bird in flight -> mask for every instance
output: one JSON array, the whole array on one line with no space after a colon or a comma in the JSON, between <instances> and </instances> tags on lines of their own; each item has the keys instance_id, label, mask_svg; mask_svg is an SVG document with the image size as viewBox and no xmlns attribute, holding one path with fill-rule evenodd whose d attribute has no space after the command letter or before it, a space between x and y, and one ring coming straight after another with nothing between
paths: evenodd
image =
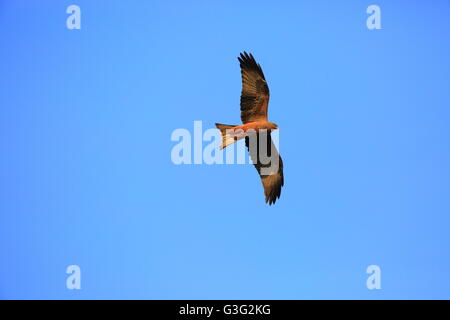
<instances>
[{"instance_id":1,"label":"bird in flight","mask_svg":"<svg viewBox=\"0 0 450 320\"><path fill-rule=\"evenodd\" d=\"M272 140L271 135L272 131L279 128L276 124L268 121L268 117L269 89L261 67L256 61L250 52L250 55L244 51L238 58L240 64L242 79L242 89L240 101L240 105L242 125L228 125L216 123L216 127L220 130L222 137L222 144L220 148L222 149L238 140L245 138L245 143L253 163L257 170L264 188L265 200L269 205L274 204L281 194L281 189L284 184L283 167L283 162Z\"/></svg>"}]
</instances>

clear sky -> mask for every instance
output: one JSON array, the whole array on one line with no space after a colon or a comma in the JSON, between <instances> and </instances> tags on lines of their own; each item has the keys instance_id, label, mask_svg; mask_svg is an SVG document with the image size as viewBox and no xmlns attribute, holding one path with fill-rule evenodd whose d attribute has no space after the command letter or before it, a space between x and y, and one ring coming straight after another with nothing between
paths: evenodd
<instances>
[{"instance_id":1,"label":"clear sky","mask_svg":"<svg viewBox=\"0 0 450 320\"><path fill-rule=\"evenodd\" d=\"M362 1L236 1L0 0L0 298L75 299L79 298L200 299L370 299L450 298L450 126L450 38L449 1ZM238 124L239 120L240 70L236 57L243 50L251 52L262 66L271 91L270 119L280 126L280 146L285 168L285 183L280 200L273 206L265 205L259 177L252 165L174 165L171 160L171 133L178 128L193 129L193 121L202 120L204 129L212 128L215 122ZM66 8L73 3L81 8L81 30L66 29ZM366 269L370 264L381 267L381 290L366 289ZM66 289L66 269L70 265L81 266L81 290ZM380 5L382 30L368 30L366 8L372 4Z\"/></svg>"}]
</instances>

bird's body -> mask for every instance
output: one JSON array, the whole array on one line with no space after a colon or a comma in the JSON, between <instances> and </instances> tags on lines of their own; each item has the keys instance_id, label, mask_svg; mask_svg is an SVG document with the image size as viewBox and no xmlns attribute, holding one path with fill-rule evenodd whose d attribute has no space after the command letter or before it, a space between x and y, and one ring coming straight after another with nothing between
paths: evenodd
<instances>
[{"instance_id":1,"label":"bird's body","mask_svg":"<svg viewBox=\"0 0 450 320\"><path fill-rule=\"evenodd\" d=\"M234 129L237 130L244 130L242 131L246 132L249 130L254 130L256 131L264 129L267 130L274 130L279 128L274 123L263 120L260 121L255 121L236 126Z\"/></svg>"},{"instance_id":2,"label":"bird's body","mask_svg":"<svg viewBox=\"0 0 450 320\"><path fill-rule=\"evenodd\" d=\"M268 121L268 105L270 96L268 87L261 67L256 62L253 56L244 52L238 58L240 63L242 78L241 109L241 115L242 125L227 125L216 123L216 127L221 131L222 137L222 149L238 140L245 138L247 147L254 164L260 176L264 189L266 201L271 205L280 197L281 189L284 184L283 167L283 163L271 138L271 132L279 128L276 124ZM270 157L270 162L264 161L265 157ZM266 143L259 141L263 138ZM251 138L256 136L256 140Z\"/></svg>"}]
</instances>

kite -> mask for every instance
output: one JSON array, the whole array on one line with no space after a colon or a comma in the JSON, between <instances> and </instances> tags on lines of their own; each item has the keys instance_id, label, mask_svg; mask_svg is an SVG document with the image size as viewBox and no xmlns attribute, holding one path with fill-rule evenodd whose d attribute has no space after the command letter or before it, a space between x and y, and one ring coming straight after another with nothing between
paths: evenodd
<instances>
[{"instance_id":1,"label":"kite","mask_svg":"<svg viewBox=\"0 0 450 320\"><path fill-rule=\"evenodd\" d=\"M240 105L242 125L228 125L216 123L216 127L220 130L222 137L222 145L219 147L222 149L238 140L245 138L245 143L253 163L260 177L264 190L265 198L265 202L271 205L279 199L284 182L283 169L283 162L272 140L271 135L272 131L279 128L276 124L268 121L268 117L269 89L262 70L261 66L257 63L252 54L248 54L244 51L238 58L240 64L242 79L242 89L240 101Z\"/></svg>"}]
</instances>

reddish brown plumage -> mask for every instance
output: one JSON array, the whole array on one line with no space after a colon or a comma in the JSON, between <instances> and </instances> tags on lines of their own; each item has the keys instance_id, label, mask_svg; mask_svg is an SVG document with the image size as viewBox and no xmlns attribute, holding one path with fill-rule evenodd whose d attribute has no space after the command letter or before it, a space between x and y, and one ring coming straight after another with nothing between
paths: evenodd
<instances>
[{"instance_id":1,"label":"reddish brown plumage","mask_svg":"<svg viewBox=\"0 0 450 320\"><path fill-rule=\"evenodd\" d=\"M216 124L217 128L221 131L223 139L221 149L236 141L245 137L246 145L249 150L252 160L259 174L264 188L265 200L270 205L276 202L281 193L281 189L284 184L283 167L283 162L271 138L271 131L278 129L277 125L268 121L268 106L270 95L269 89L261 67L256 61L252 55L245 52L238 57L240 63L242 79L242 91L240 100L242 125L235 126L231 125ZM267 144L261 143L264 145L271 160L268 164L261 160L265 158L261 153L259 141L264 138ZM249 132L256 133L256 140L248 136ZM239 133L239 135L229 135L229 129Z\"/></svg>"}]
</instances>

